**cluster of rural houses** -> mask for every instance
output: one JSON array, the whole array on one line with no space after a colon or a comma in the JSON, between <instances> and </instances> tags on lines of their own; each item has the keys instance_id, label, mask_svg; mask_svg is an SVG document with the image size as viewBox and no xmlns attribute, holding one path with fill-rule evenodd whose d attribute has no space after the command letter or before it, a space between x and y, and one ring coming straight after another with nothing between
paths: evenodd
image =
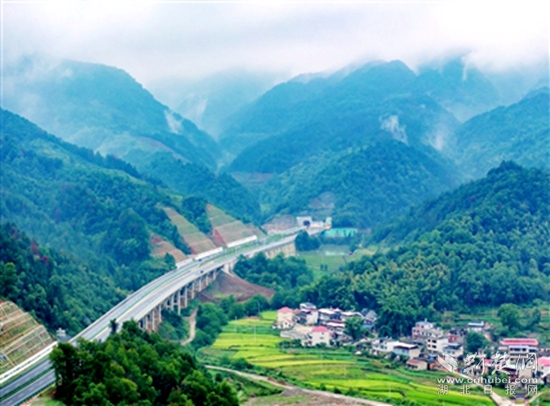
<instances>
[{"instance_id":1,"label":"cluster of rural houses","mask_svg":"<svg viewBox=\"0 0 550 406\"><path fill-rule=\"evenodd\" d=\"M328 347L332 345L336 342L350 342L351 338L345 334L345 323L348 318L353 317L357 317L362 320L362 324L365 329L373 329L377 319L377 315L374 311L366 309L360 312L352 311L344 311L339 309L317 308L314 304L306 302L307 303L301 303L299 309L291 309L285 306L277 311L277 319L272 328L282 329L281 336L288 338L301 340L302 345L307 346L311 346L324 345Z\"/></svg>"},{"instance_id":2,"label":"cluster of rural houses","mask_svg":"<svg viewBox=\"0 0 550 406\"><path fill-rule=\"evenodd\" d=\"M502 373L517 377L536 378L542 382L550 381L550 348L540 348L537 338L506 338L492 345L492 355L484 353L470 354L465 353L465 339L469 331L479 333L489 338L490 324L483 322L471 322L460 328L452 328L446 331L427 320L415 322L410 335L399 340L378 337L373 339L363 338L353 343L360 352L364 351L374 355L388 356L404 362L407 368L414 370L435 370L464 373L470 376L479 376L497 370ZM339 342L346 344L352 343L351 337L346 334L345 321L351 317L360 317L363 328L367 331L373 331L377 318L376 312L366 309L360 312L335 309L318 309L313 303L302 303L298 309L282 308L278 310L277 320L272 327L281 329L281 336L293 339L300 339L303 346L314 346L323 345L329 347Z\"/></svg>"}]
</instances>

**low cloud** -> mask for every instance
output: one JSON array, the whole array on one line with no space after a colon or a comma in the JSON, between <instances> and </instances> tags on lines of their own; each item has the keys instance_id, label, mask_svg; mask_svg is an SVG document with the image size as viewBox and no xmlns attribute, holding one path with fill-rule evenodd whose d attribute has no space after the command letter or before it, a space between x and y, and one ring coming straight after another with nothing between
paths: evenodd
<instances>
[{"instance_id":1,"label":"low cloud","mask_svg":"<svg viewBox=\"0 0 550 406\"><path fill-rule=\"evenodd\" d=\"M180 120L176 117L174 116L173 112L167 110L164 112L168 127L171 133L180 134L182 129L182 124Z\"/></svg>"},{"instance_id":2,"label":"low cloud","mask_svg":"<svg viewBox=\"0 0 550 406\"><path fill-rule=\"evenodd\" d=\"M405 126L400 125L398 116L394 115L389 116L383 119L381 117L381 129L386 131L390 133L394 139L403 143L408 144L408 140L407 135L405 130Z\"/></svg>"},{"instance_id":3,"label":"low cloud","mask_svg":"<svg viewBox=\"0 0 550 406\"><path fill-rule=\"evenodd\" d=\"M337 69L353 62L377 59L385 60L400 59L412 67L443 57L466 55L466 60L480 67L495 70L513 68L548 60L548 32L549 16L542 1L511 2L495 4L491 2L426 2L304 3L277 2L271 3L254 3L132 2L128 1L70 2L53 0L46 2L12 2L3 4L3 51L4 60L22 53L42 52L59 57L106 64L124 69L146 86L156 80L169 77L198 78L232 68L246 67L256 71L288 72L288 76L304 73Z\"/></svg>"}]
</instances>

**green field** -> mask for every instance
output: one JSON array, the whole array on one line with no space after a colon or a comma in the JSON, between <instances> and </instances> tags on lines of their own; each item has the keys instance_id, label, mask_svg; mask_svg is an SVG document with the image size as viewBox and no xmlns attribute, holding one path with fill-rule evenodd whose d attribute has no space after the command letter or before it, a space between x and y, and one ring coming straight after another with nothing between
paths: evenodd
<instances>
[{"instance_id":1,"label":"green field","mask_svg":"<svg viewBox=\"0 0 550 406\"><path fill-rule=\"evenodd\" d=\"M472 395L462 395L459 387L449 387L449 394L438 395L437 378L445 377L445 374L431 371L415 372L393 364L385 360L355 355L346 349L289 348L283 349L279 344L286 340L274 335L272 331L265 331L267 321L276 318L275 312L270 312L258 318L249 318L231 322L211 347L201 349L200 356L208 362L214 362L223 358L234 359L244 359L249 363L266 371L274 371L279 373L291 382L318 389L337 390L343 393L352 393L367 398L397 404L404 402L413 402L418 405L493 405L490 399L483 396L480 388L471 388Z\"/></svg>"},{"instance_id":2,"label":"green field","mask_svg":"<svg viewBox=\"0 0 550 406\"><path fill-rule=\"evenodd\" d=\"M300 253L299 252L298 257L305 260L308 267L313 271L315 279L319 279L323 276L338 270L350 262L358 260L365 256L372 256L376 251L376 249L372 247L366 248L361 248L354 251L353 255L349 255L349 250L347 246L333 245L323 245L319 250ZM322 265L326 266L326 270L322 269Z\"/></svg>"}]
</instances>

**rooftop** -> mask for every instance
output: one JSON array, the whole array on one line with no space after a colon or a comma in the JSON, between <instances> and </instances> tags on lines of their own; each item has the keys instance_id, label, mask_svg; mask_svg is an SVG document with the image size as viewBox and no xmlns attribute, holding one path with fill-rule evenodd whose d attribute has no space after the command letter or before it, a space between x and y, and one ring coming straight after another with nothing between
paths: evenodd
<instances>
[{"instance_id":1,"label":"rooftop","mask_svg":"<svg viewBox=\"0 0 550 406\"><path fill-rule=\"evenodd\" d=\"M312 332L327 332L329 331L326 327L322 326L317 326L312 329Z\"/></svg>"},{"instance_id":2,"label":"rooftop","mask_svg":"<svg viewBox=\"0 0 550 406\"><path fill-rule=\"evenodd\" d=\"M407 362L407 364L411 364L416 365L426 364L426 361L418 359L409 359Z\"/></svg>"},{"instance_id":3,"label":"rooftop","mask_svg":"<svg viewBox=\"0 0 550 406\"><path fill-rule=\"evenodd\" d=\"M505 346L538 346L538 340L536 339L524 338L508 338L503 340L502 339L501 344Z\"/></svg>"},{"instance_id":4,"label":"rooftop","mask_svg":"<svg viewBox=\"0 0 550 406\"><path fill-rule=\"evenodd\" d=\"M287 307L284 307L280 309L279 308L278 312L285 313L290 313L288 312L292 313L293 311L293 310Z\"/></svg>"},{"instance_id":5,"label":"rooftop","mask_svg":"<svg viewBox=\"0 0 550 406\"><path fill-rule=\"evenodd\" d=\"M406 343L402 343L400 342L394 346L394 349L399 348L412 349L417 348L417 345L413 344Z\"/></svg>"},{"instance_id":6,"label":"rooftop","mask_svg":"<svg viewBox=\"0 0 550 406\"><path fill-rule=\"evenodd\" d=\"M335 314L341 310L337 309L330 309L322 308L324 309L319 309L319 313L328 314Z\"/></svg>"},{"instance_id":7,"label":"rooftop","mask_svg":"<svg viewBox=\"0 0 550 406\"><path fill-rule=\"evenodd\" d=\"M306 303L301 303L300 306L301 307L309 308L314 309L316 309L316 305L310 302L304 302Z\"/></svg>"}]
</instances>

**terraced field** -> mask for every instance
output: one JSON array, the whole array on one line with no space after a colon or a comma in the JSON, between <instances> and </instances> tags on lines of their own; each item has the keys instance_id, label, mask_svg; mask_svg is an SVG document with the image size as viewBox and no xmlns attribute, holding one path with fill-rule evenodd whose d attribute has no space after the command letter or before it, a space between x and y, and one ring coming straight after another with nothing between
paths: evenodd
<instances>
[{"instance_id":1,"label":"terraced field","mask_svg":"<svg viewBox=\"0 0 550 406\"><path fill-rule=\"evenodd\" d=\"M180 235L190 248L194 255L196 254L215 249L216 245L203 233L184 217L174 210L165 206L163 209L166 213L172 222L177 228Z\"/></svg>"},{"instance_id":2,"label":"terraced field","mask_svg":"<svg viewBox=\"0 0 550 406\"><path fill-rule=\"evenodd\" d=\"M0 302L0 373L3 373L45 348L54 342L44 327L37 322L32 316L22 310L12 302L8 301Z\"/></svg>"},{"instance_id":3,"label":"terraced field","mask_svg":"<svg viewBox=\"0 0 550 406\"><path fill-rule=\"evenodd\" d=\"M206 209L207 215L212 226L213 240L219 245L223 245L246 238L255 236L263 236L259 230L252 228L233 218L214 206L207 204Z\"/></svg>"},{"instance_id":4,"label":"terraced field","mask_svg":"<svg viewBox=\"0 0 550 406\"><path fill-rule=\"evenodd\" d=\"M163 239L159 235L151 234L152 255L156 257L162 258L168 253L174 257L176 263L186 260L186 255L182 251L177 248L171 243Z\"/></svg>"},{"instance_id":5,"label":"terraced field","mask_svg":"<svg viewBox=\"0 0 550 406\"><path fill-rule=\"evenodd\" d=\"M230 322L213 345L202 350L201 355L207 359L226 357L233 359L241 358L256 366L279 371L288 379L305 384L313 388L351 392L366 398L397 404L423 405L427 406L446 405L493 405L492 401L487 397L483 396L479 388L471 388L472 395L461 395L461 387L449 386L448 394L438 394L437 378L446 377L443 373L431 371L418 372L409 370L385 360L357 356L345 349L293 348L282 348L279 344L286 340L276 336L277 332L270 327L276 316L275 312L264 312L260 318L250 318Z\"/></svg>"}]
</instances>

